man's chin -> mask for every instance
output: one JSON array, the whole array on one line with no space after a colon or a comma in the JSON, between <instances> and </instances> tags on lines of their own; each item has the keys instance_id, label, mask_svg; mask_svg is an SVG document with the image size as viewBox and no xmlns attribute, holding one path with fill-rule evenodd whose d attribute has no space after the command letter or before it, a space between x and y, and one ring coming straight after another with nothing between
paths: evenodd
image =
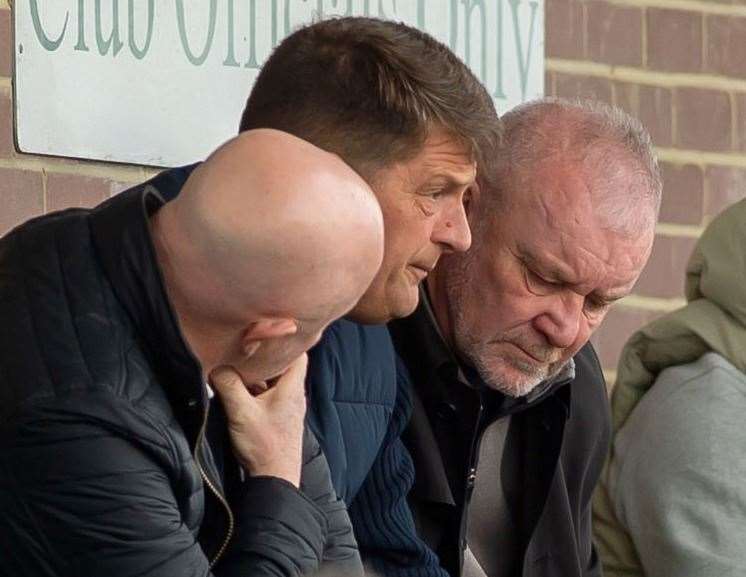
<instances>
[{"instance_id":1,"label":"man's chin","mask_svg":"<svg viewBox=\"0 0 746 577\"><path fill-rule=\"evenodd\" d=\"M568 361L558 361L548 364L541 364L537 365L514 359L504 360L499 368L495 367L496 370L490 371L490 380L484 379L490 386L512 397L522 397L527 395L540 385L556 377L566 365Z\"/></svg>"},{"instance_id":2,"label":"man's chin","mask_svg":"<svg viewBox=\"0 0 746 577\"><path fill-rule=\"evenodd\" d=\"M419 304L419 290L418 285L408 287L400 292L389 300L388 308L391 319L403 318L408 316L415 312Z\"/></svg>"},{"instance_id":3,"label":"man's chin","mask_svg":"<svg viewBox=\"0 0 746 577\"><path fill-rule=\"evenodd\" d=\"M384 324L392 320L409 316L415 311L419 303L419 291L417 286L408 285L403 287L399 287L390 294L384 296L364 295L352 310L346 315L347 319L363 324Z\"/></svg>"},{"instance_id":4,"label":"man's chin","mask_svg":"<svg viewBox=\"0 0 746 577\"><path fill-rule=\"evenodd\" d=\"M521 360L501 358L496 362L484 363L480 362L476 363L478 372L488 386L510 397L517 398L527 395L548 378L550 366L546 365L534 365Z\"/></svg>"}]
</instances>

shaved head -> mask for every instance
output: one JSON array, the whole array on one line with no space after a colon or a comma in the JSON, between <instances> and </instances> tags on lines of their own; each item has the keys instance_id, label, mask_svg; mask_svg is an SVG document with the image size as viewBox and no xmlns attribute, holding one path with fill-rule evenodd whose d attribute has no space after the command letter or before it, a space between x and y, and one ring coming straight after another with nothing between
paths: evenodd
<instances>
[{"instance_id":1,"label":"shaved head","mask_svg":"<svg viewBox=\"0 0 746 577\"><path fill-rule=\"evenodd\" d=\"M383 222L378 202L366 182L338 157L286 133L273 130L256 130L243 133L222 146L193 172L177 198L160 209L153 219L154 238L168 291L188 339L195 330L206 337L211 332L226 336L261 319L290 319L298 326L323 326L350 310L367 288L380 265L383 252Z\"/></svg>"}]
</instances>

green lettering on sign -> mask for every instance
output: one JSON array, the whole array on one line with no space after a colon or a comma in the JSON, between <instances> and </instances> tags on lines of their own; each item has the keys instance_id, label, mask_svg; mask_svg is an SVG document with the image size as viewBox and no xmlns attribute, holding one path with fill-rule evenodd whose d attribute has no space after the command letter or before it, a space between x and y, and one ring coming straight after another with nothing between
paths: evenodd
<instances>
[{"instance_id":1,"label":"green lettering on sign","mask_svg":"<svg viewBox=\"0 0 746 577\"><path fill-rule=\"evenodd\" d=\"M452 51L456 52L457 41L458 37L458 0L451 0L450 21L450 29L449 46Z\"/></svg>"},{"instance_id":2,"label":"green lettering on sign","mask_svg":"<svg viewBox=\"0 0 746 577\"><path fill-rule=\"evenodd\" d=\"M271 15L271 43L273 50L278 44L278 9L277 0L272 0Z\"/></svg>"},{"instance_id":3,"label":"green lettering on sign","mask_svg":"<svg viewBox=\"0 0 746 577\"><path fill-rule=\"evenodd\" d=\"M223 64L225 66L238 67L240 66L235 56L235 25L234 21L235 17L234 6L234 0L228 0L228 28L227 33L228 43L227 54Z\"/></svg>"},{"instance_id":4,"label":"green lettering on sign","mask_svg":"<svg viewBox=\"0 0 746 577\"><path fill-rule=\"evenodd\" d=\"M256 0L250 0L249 36L250 48L249 59L244 65L245 68L259 69L259 65L256 54Z\"/></svg>"},{"instance_id":5,"label":"green lettering on sign","mask_svg":"<svg viewBox=\"0 0 746 577\"><path fill-rule=\"evenodd\" d=\"M85 0L78 0L78 39L74 49L78 51L90 51L85 41Z\"/></svg>"},{"instance_id":6,"label":"green lettering on sign","mask_svg":"<svg viewBox=\"0 0 746 577\"><path fill-rule=\"evenodd\" d=\"M69 18L69 12L66 12L65 21L61 32L57 39L51 40L46 34L41 23L38 7L37 0L29 0L33 26L37 37L42 47L49 51L53 51L58 49L61 43L64 38Z\"/></svg>"},{"instance_id":7,"label":"green lettering on sign","mask_svg":"<svg viewBox=\"0 0 746 577\"><path fill-rule=\"evenodd\" d=\"M145 42L143 48L138 47L135 40L134 9L134 0L129 0L128 11L128 26L129 46L133 56L138 59L143 59L149 50L152 38L154 26L154 0L148 0L148 25Z\"/></svg>"},{"instance_id":8,"label":"green lettering on sign","mask_svg":"<svg viewBox=\"0 0 746 577\"><path fill-rule=\"evenodd\" d=\"M290 33L291 26L290 19L290 0L285 0L284 9L284 34L287 35Z\"/></svg>"},{"instance_id":9,"label":"green lettering on sign","mask_svg":"<svg viewBox=\"0 0 746 577\"><path fill-rule=\"evenodd\" d=\"M487 39L486 18L486 8L483 0L463 0L465 7L465 21L464 25L465 35L465 46L464 59L467 66L471 66L471 26L473 13L476 8L479 8L481 27L480 33L481 47L481 70L480 79L485 82L487 73L486 64L487 49L486 44Z\"/></svg>"},{"instance_id":10,"label":"green lettering on sign","mask_svg":"<svg viewBox=\"0 0 746 577\"><path fill-rule=\"evenodd\" d=\"M101 4L102 0L95 0L95 21L96 39L99 52L102 55L107 54L113 43L113 56L115 56L121 51L123 44L120 38L119 27L119 0L112 0L112 30L108 40L103 37L101 18Z\"/></svg>"},{"instance_id":11,"label":"green lettering on sign","mask_svg":"<svg viewBox=\"0 0 746 577\"><path fill-rule=\"evenodd\" d=\"M184 0L176 0L177 17L180 40L185 53L190 63L196 66L202 65L206 59L212 46L215 32L217 0L210 0L210 6L208 32L206 41L202 51L199 55L195 55L190 48L187 36L184 8Z\"/></svg>"},{"instance_id":12,"label":"green lettering on sign","mask_svg":"<svg viewBox=\"0 0 746 577\"><path fill-rule=\"evenodd\" d=\"M531 13L531 18L529 28L529 33L528 44L524 61L523 53L517 8L521 0L509 0L511 7L516 47L516 52L518 59L519 71L522 95L522 100L526 100L526 89L528 77L528 70L530 63L533 41L534 25L538 2L535 1L529 2Z\"/></svg>"},{"instance_id":13,"label":"green lettering on sign","mask_svg":"<svg viewBox=\"0 0 746 577\"><path fill-rule=\"evenodd\" d=\"M497 0L496 19L497 19L496 26L496 87L493 93L493 98L498 99L507 99L503 89L503 5L503 0Z\"/></svg>"}]
</instances>

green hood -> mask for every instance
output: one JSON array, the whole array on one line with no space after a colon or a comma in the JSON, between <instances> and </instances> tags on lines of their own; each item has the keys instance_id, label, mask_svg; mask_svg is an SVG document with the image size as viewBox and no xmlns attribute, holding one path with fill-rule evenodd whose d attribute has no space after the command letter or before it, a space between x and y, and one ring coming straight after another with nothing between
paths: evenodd
<instances>
[{"instance_id":1,"label":"green hood","mask_svg":"<svg viewBox=\"0 0 746 577\"><path fill-rule=\"evenodd\" d=\"M706 352L716 351L741 371L746 372L746 199L732 206L716 218L702 235L688 263L686 275L686 306L660 318L633 334L623 349L617 375L617 381L612 398L612 414L614 433L619 431L637 404L654 383L659 373L666 367L694 362ZM606 577L644 577L644 572L631 537L618 519L612 497L617 461L613 447L603 470L593 505L595 539Z\"/></svg>"},{"instance_id":2,"label":"green hood","mask_svg":"<svg viewBox=\"0 0 746 577\"><path fill-rule=\"evenodd\" d=\"M660 318L633 334L622 351L612 401L612 414L614 431L619 430L638 402L651 386L660 372L667 367L693 362L709 351L717 352L741 371L746 372L746 199L728 208L713 221L700 238L687 265L685 290L687 305Z\"/></svg>"}]
</instances>

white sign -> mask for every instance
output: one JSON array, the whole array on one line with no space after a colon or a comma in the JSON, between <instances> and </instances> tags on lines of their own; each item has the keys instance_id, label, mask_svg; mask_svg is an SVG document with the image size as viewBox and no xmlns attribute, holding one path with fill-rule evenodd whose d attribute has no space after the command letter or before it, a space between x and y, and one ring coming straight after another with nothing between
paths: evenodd
<instances>
[{"instance_id":1,"label":"white sign","mask_svg":"<svg viewBox=\"0 0 746 577\"><path fill-rule=\"evenodd\" d=\"M544 25L544 0L23 0L13 2L15 22L15 74L17 141L24 152L172 167L201 159L220 143L236 133L242 109L260 67L278 41L300 25L331 15L367 15L402 21L429 32L455 50L486 85L500 112L543 93Z\"/></svg>"}]
</instances>

